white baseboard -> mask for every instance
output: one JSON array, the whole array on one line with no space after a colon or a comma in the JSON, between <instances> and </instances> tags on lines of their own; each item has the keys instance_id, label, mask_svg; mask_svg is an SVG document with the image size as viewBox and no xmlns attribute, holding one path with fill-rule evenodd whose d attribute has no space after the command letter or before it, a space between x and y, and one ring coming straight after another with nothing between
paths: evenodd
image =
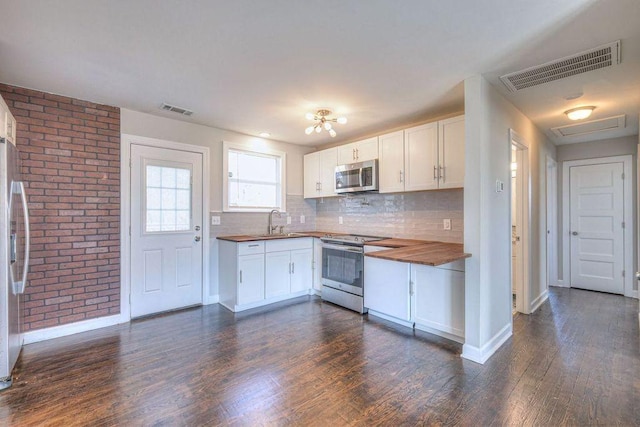
<instances>
[{"instance_id":1,"label":"white baseboard","mask_svg":"<svg viewBox=\"0 0 640 427\"><path fill-rule=\"evenodd\" d=\"M219 303L220 300L219 295L212 295L207 298L203 304L204 305L209 305Z\"/></svg>"},{"instance_id":2,"label":"white baseboard","mask_svg":"<svg viewBox=\"0 0 640 427\"><path fill-rule=\"evenodd\" d=\"M415 325L415 329L434 334L458 343L460 344L464 344L464 337L459 335L443 331L439 329L430 327L429 326L416 323Z\"/></svg>"},{"instance_id":3,"label":"white baseboard","mask_svg":"<svg viewBox=\"0 0 640 427\"><path fill-rule=\"evenodd\" d=\"M477 363L484 364L499 348L507 340L512 336L512 324L510 323L506 325L485 344L480 348L468 344L464 344L461 356L462 357Z\"/></svg>"},{"instance_id":4,"label":"white baseboard","mask_svg":"<svg viewBox=\"0 0 640 427\"><path fill-rule=\"evenodd\" d=\"M391 322L413 329L414 324L412 321L408 321L400 319L372 310L368 310L368 315L372 315Z\"/></svg>"},{"instance_id":5,"label":"white baseboard","mask_svg":"<svg viewBox=\"0 0 640 427\"><path fill-rule=\"evenodd\" d=\"M535 299L531 304L529 313L531 314L535 312L548 298L548 290L545 290L542 294Z\"/></svg>"},{"instance_id":6,"label":"white baseboard","mask_svg":"<svg viewBox=\"0 0 640 427\"><path fill-rule=\"evenodd\" d=\"M566 283L562 280L558 280L554 283L550 283L550 286L561 287L565 288L569 288L570 287L568 283Z\"/></svg>"},{"instance_id":7,"label":"white baseboard","mask_svg":"<svg viewBox=\"0 0 640 427\"><path fill-rule=\"evenodd\" d=\"M29 344L79 333L128 322L130 319L124 319L119 313L118 315L106 316L58 326L37 330L27 332L23 334L24 344Z\"/></svg>"}]
</instances>

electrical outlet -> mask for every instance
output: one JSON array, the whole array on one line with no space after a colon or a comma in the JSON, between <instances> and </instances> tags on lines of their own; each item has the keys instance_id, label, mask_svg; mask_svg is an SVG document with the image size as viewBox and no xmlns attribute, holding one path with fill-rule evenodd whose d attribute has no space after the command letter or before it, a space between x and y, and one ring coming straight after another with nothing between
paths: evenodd
<instances>
[{"instance_id":1,"label":"electrical outlet","mask_svg":"<svg viewBox=\"0 0 640 427\"><path fill-rule=\"evenodd\" d=\"M497 193L505 191L504 190L504 182L503 182L500 180L496 180L496 190L495 190Z\"/></svg>"},{"instance_id":2,"label":"electrical outlet","mask_svg":"<svg viewBox=\"0 0 640 427\"><path fill-rule=\"evenodd\" d=\"M221 223L221 217L219 216L211 216L211 225L220 225Z\"/></svg>"},{"instance_id":3,"label":"electrical outlet","mask_svg":"<svg viewBox=\"0 0 640 427\"><path fill-rule=\"evenodd\" d=\"M451 219L444 219L443 222L443 226L444 230L451 230Z\"/></svg>"},{"instance_id":4,"label":"electrical outlet","mask_svg":"<svg viewBox=\"0 0 640 427\"><path fill-rule=\"evenodd\" d=\"M304 215L300 215L300 223L303 224L305 223L305 217Z\"/></svg>"},{"instance_id":5,"label":"electrical outlet","mask_svg":"<svg viewBox=\"0 0 640 427\"><path fill-rule=\"evenodd\" d=\"M286 224L289 225L292 223L292 219L291 216L288 215L286 218Z\"/></svg>"},{"instance_id":6,"label":"electrical outlet","mask_svg":"<svg viewBox=\"0 0 640 427\"><path fill-rule=\"evenodd\" d=\"M343 224L343 217L341 216L339 216L338 219L339 224Z\"/></svg>"}]
</instances>

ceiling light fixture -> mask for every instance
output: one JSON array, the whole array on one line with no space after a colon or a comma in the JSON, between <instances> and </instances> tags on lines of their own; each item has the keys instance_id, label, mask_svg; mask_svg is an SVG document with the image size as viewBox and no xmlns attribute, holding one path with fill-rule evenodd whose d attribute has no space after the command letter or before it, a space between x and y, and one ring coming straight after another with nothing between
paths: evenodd
<instances>
[{"instance_id":1,"label":"ceiling light fixture","mask_svg":"<svg viewBox=\"0 0 640 427\"><path fill-rule=\"evenodd\" d=\"M316 133L320 133L323 128L328 131L331 137L335 137L337 134L333 128L332 123L336 123L343 124L347 123L346 117L330 118L326 117L332 114L331 110L325 109L319 109L315 114L311 113L306 113L305 117L309 120L315 121L315 123L305 129L305 133L309 135L315 131Z\"/></svg>"},{"instance_id":2,"label":"ceiling light fixture","mask_svg":"<svg viewBox=\"0 0 640 427\"><path fill-rule=\"evenodd\" d=\"M570 120L582 120L588 118L596 107L594 106L584 106L565 111L565 113Z\"/></svg>"},{"instance_id":3,"label":"ceiling light fixture","mask_svg":"<svg viewBox=\"0 0 640 427\"><path fill-rule=\"evenodd\" d=\"M270 137L270 133L266 132L262 132L258 135L261 137L266 138Z\"/></svg>"}]
</instances>

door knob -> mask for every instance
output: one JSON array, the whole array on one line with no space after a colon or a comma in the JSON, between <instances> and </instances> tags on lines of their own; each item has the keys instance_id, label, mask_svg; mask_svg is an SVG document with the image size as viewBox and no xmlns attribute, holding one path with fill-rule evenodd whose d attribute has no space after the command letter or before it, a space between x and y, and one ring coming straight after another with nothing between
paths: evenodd
<instances>
[{"instance_id":1,"label":"door knob","mask_svg":"<svg viewBox=\"0 0 640 427\"><path fill-rule=\"evenodd\" d=\"M195 236L194 240L196 241L194 242L198 242L202 239L201 238L200 236Z\"/></svg>"},{"instance_id":2,"label":"door knob","mask_svg":"<svg viewBox=\"0 0 640 427\"><path fill-rule=\"evenodd\" d=\"M195 226L195 231L200 231L201 227L199 226Z\"/></svg>"},{"instance_id":3,"label":"door knob","mask_svg":"<svg viewBox=\"0 0 640 427\"><path fill-rule=\"evenodd\" d=\"M578 234L578 232L577 231L573 231L571 234L575 236L579 235Z\"/></svg>"},{"instance_id":4,"label":"door knob","mask_svg":"<svg viewBox=\"0 0 640 427\"><path fill-rule=\"evenodd\" d=\"M636 272L636 276L637 280L639 280L640 282L640 272Z\"/></svg>"}]
</instances>

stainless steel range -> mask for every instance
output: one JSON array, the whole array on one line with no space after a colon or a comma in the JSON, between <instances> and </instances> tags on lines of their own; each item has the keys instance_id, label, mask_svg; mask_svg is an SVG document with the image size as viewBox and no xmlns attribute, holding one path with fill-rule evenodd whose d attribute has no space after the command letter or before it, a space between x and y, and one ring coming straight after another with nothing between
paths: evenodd
<instances>
[{"instance_id":1,"label":"stainless steel range","mask_svg":"<svg viewBox=\"0 0 640 427\"><path fill-rule=\"evenodd\" d=\"M351 235L328 235L320 239L323 241L322 256L322 299L361 313L365 312L363 301L364 291L363 287L364 281L364 247L366 243L384 239L383 237Z\"/></svg>"}]
</instances>

